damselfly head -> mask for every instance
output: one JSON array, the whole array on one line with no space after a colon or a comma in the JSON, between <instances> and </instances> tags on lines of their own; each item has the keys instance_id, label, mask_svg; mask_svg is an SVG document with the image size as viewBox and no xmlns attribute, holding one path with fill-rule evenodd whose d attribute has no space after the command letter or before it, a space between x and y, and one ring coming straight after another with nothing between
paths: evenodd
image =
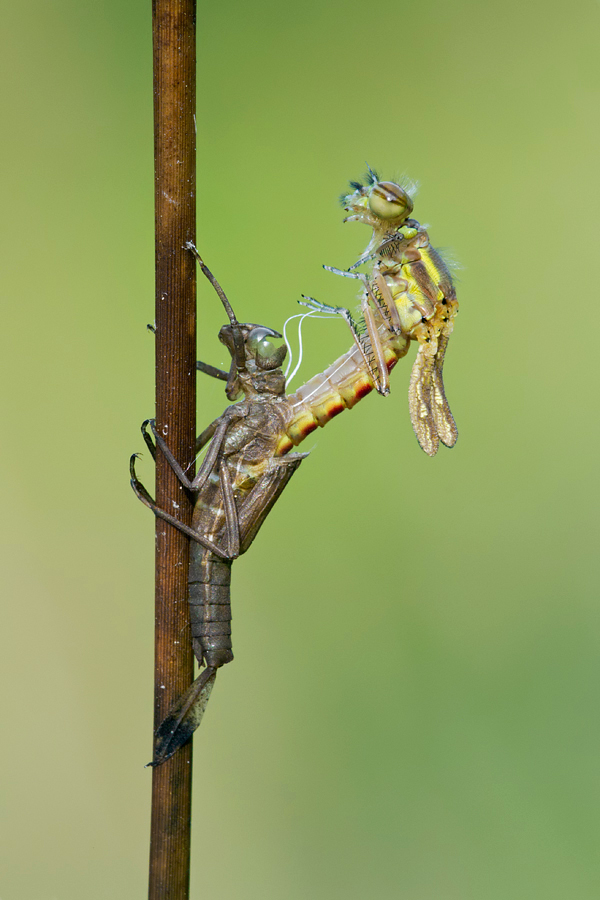
<instances>
[{"instance_id":1,"label":"damselfly head","mask_svg":"<svg viewBox=\"0 0 600 900\"><path fill-rule=\"evenodd\" d=\"M380 218L385 220L398 219L404 220L412 213L413 203L407 192L399 185L392 182L377 182L371 189L368 196L368 204L371 211Z\"/></svg>"},{"instance_id":2,"label":"damselfly head","mask_svg":"<svg viewBox=\"0 0 600 900\"><path fill-rule=\"evenodd\" d=\"M344 209L351 213L344 221L351 221L358 220L375 227L380 222L399 224L409 217L413 209L413 202L408 190L394 182L380 181L377 173L369 168L364 184L360 182L350 182L350 186L354 189L353 193L341 196L341 202Z\"/></svg>"},{"instance_id":3,"label":"damselfly head","mask_svg":"<svg viewBox=\"0 0 600 900\"><path fill-rule=\"evenodd\" d=\"M221 327L218 338L228 349L232 357L232 362L226 389L226 396L233 401L244 395L248 398L254 396L263 396L267 394L283 395L285 391L285 378L281 366L287 352L287 348L281 335L272 329L251 323L240 323L236 322Z\"/></svg>"}]
</instances>

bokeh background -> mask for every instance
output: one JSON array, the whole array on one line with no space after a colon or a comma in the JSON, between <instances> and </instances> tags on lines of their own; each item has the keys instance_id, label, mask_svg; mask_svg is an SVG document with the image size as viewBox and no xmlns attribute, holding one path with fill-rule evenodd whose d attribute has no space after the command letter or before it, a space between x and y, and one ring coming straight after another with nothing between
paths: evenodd
<instances>
[{"instance_id":1,"label":"bokeh background","mask_svg":"<svg viewBox=\"0 0 600 900\"><path fill-rule=\"evenodd\" d=\"M600 896L597 551L598 354L596 340L599 155L598 2L366 1L198 4L198 245L242 317L280 328L303 291L344 306L354 303L354 285L321 270L322 263L347 266L368 241L365 227L343 224L337 197L368 162L389 178L406 173L421 183L415 214L457 261L461 310L447 359L446 389L462 435L455 449L429 459L420 451L410 428L406 395L412 356L397 367L388 400L373 396L306 441L312 452L234 575L235 664L223 671L195 745L192 896L248 900L596 900ZM130 900L146 893L152 699L153 519L128 489L127 456L143 447L138 425L153 409L153 212L150 3L137 0L38 2L4 7L2 176L2 424L3 572L0 899L11 900ZM349 345L342 322L307 321L302 377L309 378ZM199 356L217 365L226 361L215 336L224 318L212 292L199 284ZM221 383L200 382L199 427L222 411L225 401ZM148 458L140 471L152 482Z\"/></svg>"}]
</instances>

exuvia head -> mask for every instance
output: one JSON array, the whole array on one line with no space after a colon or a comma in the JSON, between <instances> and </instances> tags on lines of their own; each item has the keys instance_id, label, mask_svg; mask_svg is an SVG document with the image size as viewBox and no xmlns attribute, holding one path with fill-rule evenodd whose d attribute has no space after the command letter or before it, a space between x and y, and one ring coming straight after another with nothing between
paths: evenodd
<instances>
[{"instance_id":1,"label":"exuvia head","mask_svg":"<svg viewBox=\"0 0 600 900\"><path fill-rule=\"evenodd\" d=\"M281 334L267 327L251 323L236 323L223 326L219 333L219 339L228 349L233 357L226 390L228 398L233 401L243 394L247 396L272 394L281 395L285 392L285 377L281 368L287 352L287 348ZM243 365L239 366L236 341L242 340L245 359Z\"/></svg>"},{"instance_id":2,"label":"exuvia head","mask_svg":"<svg viewBox=\"0 0 600 900\"><path fill-rule=\"evenodd\" d=\"M219 333L219 340L229 349L232 359L226 390L227 398L234 401L242 394L273 394L280 395L285 392L285 379L281 368L287 349L282 335L272 329L251 323L239 323L229 301L220 285L206 265L192 242L187 242L185 246L193 253L205 275L215 289L229 317L230 323L222 327Z\"/></svg>"},{"instance_id":3,"label":"exuvia head","mask_svg":"<svg viewBox=\"0 0 600 900\"><path fill-rule=\"evenodd\" d=\"M364 183L357 181L349 182L353 192L344 195L340 198L343 208L351 214L344 221L358 220L375 227L389 224L398 225L405 221L411 214L413 210L413 201L410 193L414 191L414 186L410 185L403 186L394 182L380 180L376 172L369 168Z\"/></svg>"},{"instance_id":4,"label":"exuvia head","mask_svg":"<svg viewBox=\"0 0 600 900\"><path fill-rule=\"evenodd\" d=\"M245 357L243 368L250 368L256 371L268 371L280 368L286 355L287 351L282 335L276 331L267 327L250 323L236 323L223 326L219 333L219 339L229 350L237 364L236 353L235 332L239 331L242 335Z\"/></svg>"}]
</instances>

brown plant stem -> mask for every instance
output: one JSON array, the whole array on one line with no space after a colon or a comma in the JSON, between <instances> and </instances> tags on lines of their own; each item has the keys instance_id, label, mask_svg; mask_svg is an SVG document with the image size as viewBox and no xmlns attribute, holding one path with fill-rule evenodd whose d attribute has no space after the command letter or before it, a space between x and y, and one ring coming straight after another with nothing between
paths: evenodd
<instances>
[{"instance_id":1,"label":"brown plant stem","mask_svg":"<svg viewBox=\"0 0 600 900\"><path fill-rule=\"evenodd\" d=\"M195 0L153 0L155 183L156 274L156 423L184 470L194 459L196 389L196 278L194 257L183 248L186 241L195 241ZM175 699L188 687L194 677L187 604L188 539L158 517L156 524L155 657L155 727L162 721ZM149 900L187 900L189 892L192 750L191 742L163 765L152 770L152 798L149 889ZM158 505L190 525L192 507L178 480L160 453L156 457L156 496Z\"/></svg>"}]
</instances>

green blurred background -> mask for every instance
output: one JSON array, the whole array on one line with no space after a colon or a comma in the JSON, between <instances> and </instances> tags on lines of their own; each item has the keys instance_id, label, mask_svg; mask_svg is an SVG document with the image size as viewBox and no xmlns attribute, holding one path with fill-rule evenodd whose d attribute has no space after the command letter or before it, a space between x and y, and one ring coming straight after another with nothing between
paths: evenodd
<instances>
[{"instance_id":1,"label":"green blurred background","mask_svg":"<svg viewBox=\"0 0 600 900\"><path fill-rule=\"evenodd\" d=\"M303 291L344 306L354 302L354 285L321 270L322 263L348 266L368 241L365 227L343 223L337 197L368 162L389 178L405 173L421 182L415 214L459 262L459 316L447 360L446 388L461 434L457 447L430 460L420 451L410 428L406 396L411 360L397 366L389 400L373 396L306 441L312 452L234 575L235 664L222 673L195 746L192 896L255 900L595 900L600 896L597 555L597 354L590 308L597 306L598 112L598 2L368 2L240 3L198 5L198 245L242 317L280 328ZM128 489L127 456L143 447L138 425L153 408L153 216L151 28L149 2L59 0L5 6L3 52L2 418L4 523L1 543L4 583L0 900L129 900L146 894L152 699L153 519ZM302 378L321 370L349 344L342 322L307 321ZM213 294L199 285L199 356L217 365L226 361L215 336L224 319ZM199 382L199 427L223 410L222 384ZM151 482L147 453L140 471Z\"/></svg>"}]
</instances>

